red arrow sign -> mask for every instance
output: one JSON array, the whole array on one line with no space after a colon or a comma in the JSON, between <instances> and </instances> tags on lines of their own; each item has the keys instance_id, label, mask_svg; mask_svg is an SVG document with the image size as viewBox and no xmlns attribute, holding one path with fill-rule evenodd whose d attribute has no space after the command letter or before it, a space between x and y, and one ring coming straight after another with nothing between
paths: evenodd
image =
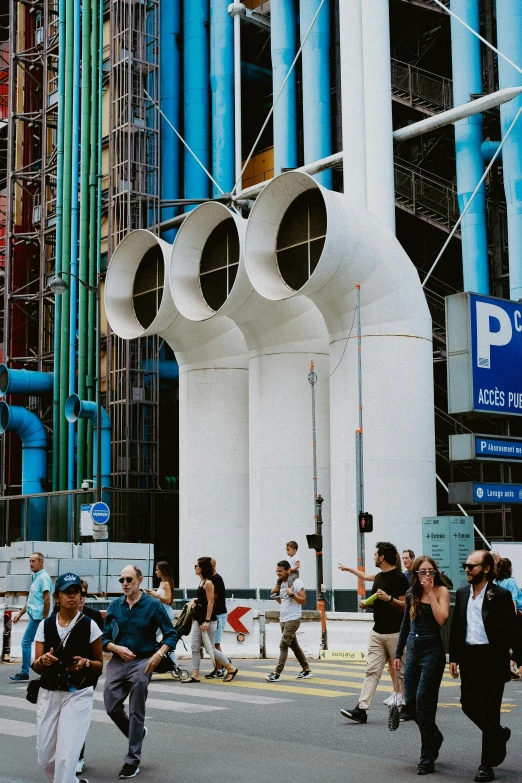
<instances>
[{"instance_id":1,"label":"red arrow sign","mask_svg":"<svg viewBox=\"0 0 522 783\"><path fill-rule=\"evenodd\" d=\"M240 633L247 634L249 633L248 629L245 627L241 621L241 617L251 611L251 607L236 607L229 613L227 618L227 622L236 633Z\"/></svg>"}]
</instances>

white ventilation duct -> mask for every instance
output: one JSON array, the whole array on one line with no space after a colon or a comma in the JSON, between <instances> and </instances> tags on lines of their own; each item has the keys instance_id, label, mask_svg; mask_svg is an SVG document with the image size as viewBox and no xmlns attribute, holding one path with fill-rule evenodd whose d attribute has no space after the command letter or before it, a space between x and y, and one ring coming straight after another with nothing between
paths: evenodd
<instances>
[{"instance_id":1,"label":"white ventilation duct","mask_svg":"<svg viewBox=\"0 0 522 783\"><path fill-rule=\"evenodd\" d=\"M373 547L376 540L390 540L398 546L421 550L421 517L436 514L431 318L415 267L391 232L381 225L379 219L356 209L344 196L322 188L310 175L291 171L275 178L258 197L248 221L245 255L248 274L255 288L263 296L276 302L306 295L322 313L330 335L330 374L331 498L332 547L339 559L354 563L356 551L355 431L358 426L357 337L355 316L356 284L361 285L362 369L364 432L365 506L374 516L374 535L366 538L366 561L371 569ZM346 588L346 579L334 578L334 586Z\"/></svg>"},{"instance_id":2,"label":"white ventilation duct","mask_svg":"<svg viewBox=\"0 0 522 783\"><path fill-rule=\"evenodd\" d=\"M248 380L246 346L242 334L228 318L222 318L202 323L190 322L180 314L173 303L167 278L171 260L172 246L145 230L137 230L128 235L118 246L111 259L105 284L105 306L111 328L121 338L130 339L156 334L164 338L174 351L179 366L180 536L180 584L190 586L194 581L194 558L210 555L216 558L220 571L234 575L234 584L239 587L248 587Z\"/></svg>"},{"instance_id":3,"label":"white ventilation duct","mask_svg":"<svg viewBox=\"0 0 522 783\"><path fill-rule=\"evenodd\" d=\"M331 549L329 539L329 438L328 337L323 318L313 303L305 299L276 302L264 299L253 289L246 273L243 255L246 221L220 203L204 203L189 214L179 230L174 244L170 274L171 293L177 309L188 319L210 325L226 316L235 322L244 335L249 352L250 582L253 587L273 584L275 564L284 557L286 541L294 539L299 543L299 557L308 587L312 587L315 573L315 553L307 549L305 535L314 532L311 391L307 378L311 360L314 360L319 381L316 385L318 464L319 489L326 501L324 510L325 560L325 583L331 583Z\"/></svg>"}]
</instances>

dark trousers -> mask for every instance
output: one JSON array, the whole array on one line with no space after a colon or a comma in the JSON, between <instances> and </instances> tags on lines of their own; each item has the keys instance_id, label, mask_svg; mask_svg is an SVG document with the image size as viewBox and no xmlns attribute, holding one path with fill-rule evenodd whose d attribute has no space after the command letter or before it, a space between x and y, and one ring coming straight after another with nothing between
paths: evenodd
<instances>
[{"instance_id":1,"label":"dark trousers","mask_svg":"<svg viewBox=\"0 0 522 783\"><path fill-rule=\"evenodd\" d=\"M500 723L500 711L505 683L503 679L499 674L504 668L498 661L492 653L489 645L467 645L460 660L461 694L462 710L478 727L482 732L482 752L481 763L487 766L495 766L502 762L505 752L505 736Z\"/></svg>"},{"instance_id":2,"label":"dark trousers","mask_svg":"<svg viewBox=\"0 0 522 783\"><path fill-rule=\"evenodd\" d=\"M139 763L141 758L141 749L144 733L145 707L151 675L144 672L148 659L137 659L130 661L124 661L114 655L106 669L106 679L104 689L104 701L106 712L129 741L128 752L124 762L136 767ZM129 716L124 709L124 701L129 695Z\"/></svg>"},{"instance_id":3,"label":"dark trousers","mask_svg":"<svg viewBox=\"0 0 522 783\"><path fill-rule=\"evenodd\" d=\"M407 642L407 650L404 677L404 688L406 708L413 716L419 728L421 736L421 764L431 764L435 759L443 739L442 735L436 724L436 712L440 686L446 663L446 658L441 640L439 635L433 636L417 637L410 635Z\"/></svg>"}]
</instances>

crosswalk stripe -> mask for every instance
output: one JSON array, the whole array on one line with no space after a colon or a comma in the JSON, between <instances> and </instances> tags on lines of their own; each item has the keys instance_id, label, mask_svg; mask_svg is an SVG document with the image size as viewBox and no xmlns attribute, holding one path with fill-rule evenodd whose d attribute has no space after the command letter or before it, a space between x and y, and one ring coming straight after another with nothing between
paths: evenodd
<instances>
[{"instance_id":1,"label":"crosswalk stripe","mask_svg":"<svg viewBox=\"0 0 522 783\"><path fill-rule=\"evenodd\" d=\"M0 705L33 712L34 714L36 711L36 705L29 702L24 698L13 697L9 696L0 695ZM101 723L112 723L112 721L104 710L99 710L93 709L91 721Z\"/></svg>"},{"instance_id":2,"label":"crosswalk stripe","mask_svg":"<svg viewBox=\"0 0 522 783\"><path fill-rule=\"evenodd\" d=\"M282 703L289 703L291 699L280 698L247 694L226 692L228 689L223 688L223 691L209 690L204 687L199 687L195 685L185 686L177 684L165 685L151 683L149 686L149 691L168 693L174 697L178 694L198 698L245 703L257 705L268 705Z\"/></svg>"},{"instance_id":3,"label":"crosswalk stripe","mask_svg":"<svg viewBox=\"0 0 522 783\"><path fill-rule=\"evenodd\" d=\"M147 698L147 708L186 713L195 713L217 711L225 710L225 707L210 705L203 705L177 701L173 701L165 699L161 699ZM103 693L94 692L94 699L98 701L103 701Z\"/></svg>"},{"instance_id":4,"label":"crosswalk stripe","mask_svg":"<svg viewBox=\"0 0 522 783\"><path fill-rule=\"evenodd\" d=\"M314 662L310 662L314 672L314 683L318 681L321 685L326 683L326 679L322 680L315 675L318 671L326 677L335 675L348 678L357 678L364 679L365 672L344 671L346 673L325 671L321 668L319 669ZM441 684L441 687L454 687L458 682L453 680L450 675L445 683L444 679ZM302 667L289 664L285 665L285 671L294 672L300 672ZM391 676L383 674L380 679L381 682L388 683L387 690L391 685ZM271 671L274 670L272 666L262 665L255 668ZM259 673L251 675L254 676L266 676ZM349 683L342 684L355 685L358 683ZM336 681L331 680L333 685Z\"/></svg>"},{"instance_id":5,"label":"crosswalk stripe","mask_svg":"<svg viewBox=\"0 0 522 783\"><path fill-rule=\"evenodd\" d=\"M246 681L242 679L240 680L231 682L226 685L227 689L232 688L241 688L267 690L272 692L295 693L301 695L305 695L329 697L337 697L349 695L356 695L356 692L350 693L345 690L341 691L330 689L319 688L304 686L294 686L283 684L284 680L273 683L266 682L264 683ZM219 681L213 680L208 682L214 685L220 685ZM249 676L251 672L244 671L243 676Z\"/></svg>"},{"instance_id":6,"label":"crosswalk stripe","mask_svg":"<svg viewBox=\"0 0 522 783\"><path fill-rule=\"evenodd\" d=\"M315 684L335 687L360 689L361 685L361 682L349 681L339 679L335 679L316 677L314 674L313 681L315 687ZM243 676L264 679L266 679L266 675L260 672L245 671ZM301 693L302 691L309 692L308 681L302 683L302 685L298 687ZM377 685L377 690L389 692L391 688L387 685ZM284 672L282 676L284 679Z\"/></svg>"},{"instance_id":7,"label":"crosswalk stripe","mask_svg":"<svg viewBox=\"0 0 522 783\"><path fill-rule=\"evenodd\" d=\"M0 734L5 734L21 738L28 738L36 735L36 727L34 723L27 723L10 719L0 718Z\"/></svg>"}]
</instances>

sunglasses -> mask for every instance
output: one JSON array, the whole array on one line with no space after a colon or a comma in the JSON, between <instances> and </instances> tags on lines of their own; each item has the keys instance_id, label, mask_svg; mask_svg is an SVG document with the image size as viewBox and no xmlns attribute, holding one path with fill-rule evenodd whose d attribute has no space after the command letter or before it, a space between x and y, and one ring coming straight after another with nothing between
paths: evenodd
<instances>
[{"instance_id":1,"label":"sunglasses","mask_svg":"<svg viewBox=\"0 0 522 783\"><path fill-rule=\"evenodd\" d=\"M477 567L484 565L482 564L484 563L475 564L467 563L463 563L462 566L465 571L470 571Z\"/></svg>"},{"instance_id":2,"label":"sunglasses","mask_svg":"<svg viewBox=\"0 0 522 783\"><path fill-rule=\"evenodd\" d=\"M194 568L198 568L199 566L199 564L195 564L194 567Z\"/></svg>"},{"instance_id":3,"label":"sunglasses","mask_svg":"<svg viewBox=\"0 0 522 783\"><path fill-rule=\"evenodd\" d=\"M429 575L429 576L433 576L438 572L434 569L421 569L416 572L416 573L422 576Z\"/></svg>"},{"instance_id":4,"label":"sunglasses","mask_svg":"<svg viewBox=\"0 0 522 783\"><path fill-rule=\"evenodd\" d=\"M118 580L120 584L127 583L131 583L136 578L130 577L122 577Z\"/></svg>"}]
</instances>

